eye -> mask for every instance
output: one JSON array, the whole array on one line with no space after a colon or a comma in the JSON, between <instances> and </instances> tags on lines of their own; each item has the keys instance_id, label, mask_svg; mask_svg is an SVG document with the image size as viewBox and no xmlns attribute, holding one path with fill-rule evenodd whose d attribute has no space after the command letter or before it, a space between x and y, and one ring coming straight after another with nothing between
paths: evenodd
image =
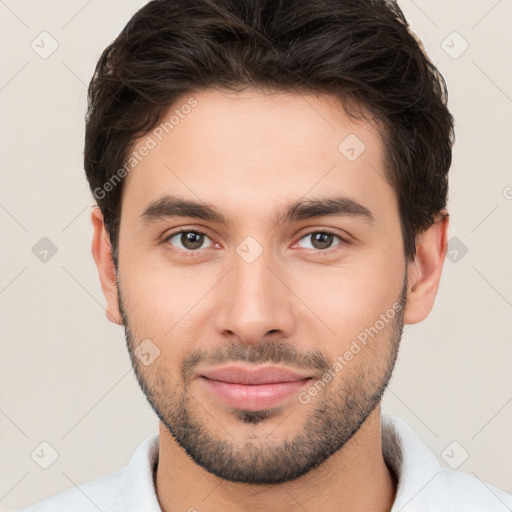
<instances>
[{"instance_id":1,"label":"eye","mask_svg":"<svg viewBox=\"0 0 512 512\"><path fill-rule=\"evenodd\" d=\"M194 252L198 249L200 249L204 242L205 238L209 238L206 234L200 231L194 230L179 230L179 231L172 233L165 238L164 242L174 246L175 248L175 243L180 244L177 248L182 251L187 252ZM173 239L177 240L173 243L172 241Z\"/></svg>"},{"instance_id":2,"label":"eye","mask_svg":"<svg viewBox=\"0 0 512 512\"><path fill-rule=\"evenodd\" d=\"M175 250L178 252L193 253L209 247L203 247L205 239L209 239L208 235L202 231L182 229L168 235L163 241L166 244L173 246L171 250ZM311 247L301 247L323 252L333 246L333 240L337 238L340 242L334 246L350 243L335 232L324 229L310 232L303 236L300 240L306 240L309 236L311 239ZM210 248L214 246L213 243Z\"/></svg>"},{"instance_id":3,"label":"eye","mask_svg":"<svg viewBox=\"0 0 512 512\"><path fill-rule=\"evenodd\" d=\"M324 251L327 249L331 248L334 238L340 239L340 243L336 245L340 245L348 242L339 235L331 231L327 230L320 230L318 231L313 231L305 235L301 240L311 237L311 243L312 247L305 247L315 250Z\"/></svg>"}]
</instances>

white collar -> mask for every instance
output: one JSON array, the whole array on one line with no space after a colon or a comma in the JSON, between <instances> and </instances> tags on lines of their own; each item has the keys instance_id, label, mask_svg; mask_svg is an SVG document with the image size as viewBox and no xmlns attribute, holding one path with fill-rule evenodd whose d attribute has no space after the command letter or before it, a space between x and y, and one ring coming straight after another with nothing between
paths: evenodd
<instances>
[{"instance_id":1,"label":"white collar","mask_svg":"<svg viewBox=\"0 0 512 512\"><path fill-rule=\"evenodd\" d=\"M397 493L391 512L472 511L512 511L512 495L464 473L442 468L437 459L409 425L402 419L395 416L381 415L382 449L385 460L398 477ZM130 511L161 512L155 490L154 473L159 454L159 436L156 434L149 437L138 447L124 471L122 496L126 509Z\"/></svg>"},{"instance_id":2,"label":"white collar","mask_svg":"<svg viewBox=\"0 0 512 512\"><path fill-rule=\"evenodd\" d=\"M391 512L400 511L415 498L417 494L433 480L442 469L438 461L408 424L402 419L395 416L381 415L382 448L384 459L397 475L398 483L395 499Z\"/></svg>"},{"instance_id":3,"label":"white collar","mask_svg":"<svg viewBox=\"0 0 512 512\"><path fill-rule=\"evenodd\" d=\"M399 510L414 498L416 494L436 476L441 469L439 462L422 442L411 428L403 419L393 416L381 415L382 443L383 455L386 461L398 477L398 487L395 501L392 511ZM126 483L124 496L131 509L160 512L155 490L154 473L159 454L159 435L155 434L147 438L135 451L126 469Z\"/></svg>"}]
</instances>

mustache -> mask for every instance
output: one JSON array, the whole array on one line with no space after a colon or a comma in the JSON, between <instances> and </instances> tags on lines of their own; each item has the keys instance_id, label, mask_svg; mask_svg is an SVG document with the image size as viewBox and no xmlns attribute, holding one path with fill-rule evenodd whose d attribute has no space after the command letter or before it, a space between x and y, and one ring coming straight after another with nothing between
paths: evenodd
<instances>
[{"instance_id":1,"label":"mustache","mask_svg":"<svg viewBox=\"0 0 512 512\"><path fill-rule=\"evenodd\" d=\"M201 363L214 364L244 362L261 364L265 363L284 364L300 369L315 370L321 375L329 369L331 364L325 354L318 350L299 352L295 346L285 342L264 342L253 345L248 345L232 342L227 345L216 347L208 351L200 350L195 351L183 361L181 366L182 378L186 382L193 377L195 367Z\"/></svg>"}]
</instances>

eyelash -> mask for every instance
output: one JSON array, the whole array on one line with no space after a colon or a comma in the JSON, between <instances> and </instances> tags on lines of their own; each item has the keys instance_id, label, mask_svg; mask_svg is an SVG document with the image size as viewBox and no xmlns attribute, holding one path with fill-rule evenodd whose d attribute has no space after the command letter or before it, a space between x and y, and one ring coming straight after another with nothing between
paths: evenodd
<instances>
[{"instance_id":1,"label":"eyelash","mask_svg":"<svg viewBox=\"0 0 512 512\"><path fill-rule=\"evenodd\" d=\"M203 235L209 238L208 234L203 231L195 229L179 229L165 236L162 242L168 250L175 253L184 254L188 257L192 257L200 255L200 249L191 251L191 250L186 251L174 249L168 241L175 236L182 233L194 233ZM332 230L325 228L318 230L314 230L304 234L299 240L311 235L320 233L332 235L336 237L340 240L340 243L333 248L331 247L327 249L308 249L315 252L312 254L324 254L331 250L335 250L340 245L348 245L350 242Z\"/></svg>"}]
</instances>

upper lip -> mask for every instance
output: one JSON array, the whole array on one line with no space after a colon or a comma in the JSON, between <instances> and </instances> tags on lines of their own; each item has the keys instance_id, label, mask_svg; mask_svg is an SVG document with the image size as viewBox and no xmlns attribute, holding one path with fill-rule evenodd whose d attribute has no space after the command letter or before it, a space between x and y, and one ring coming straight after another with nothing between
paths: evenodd
<instances>
[{"instance_id":1,"label":"upper lip","mask_svg":"<svg viewBox=\"0 0 512 512\"><path fill-rule=\"evenodd\" d=\"M312 375L305 375L291 369L277 366L266 366L252 367L237 365L230 365L201 372L199 376L214 380L231 383L248 384L254 385L259 384L279 383L284 382L290 382L307 379Z\"/></svg>"}]
</instances>

